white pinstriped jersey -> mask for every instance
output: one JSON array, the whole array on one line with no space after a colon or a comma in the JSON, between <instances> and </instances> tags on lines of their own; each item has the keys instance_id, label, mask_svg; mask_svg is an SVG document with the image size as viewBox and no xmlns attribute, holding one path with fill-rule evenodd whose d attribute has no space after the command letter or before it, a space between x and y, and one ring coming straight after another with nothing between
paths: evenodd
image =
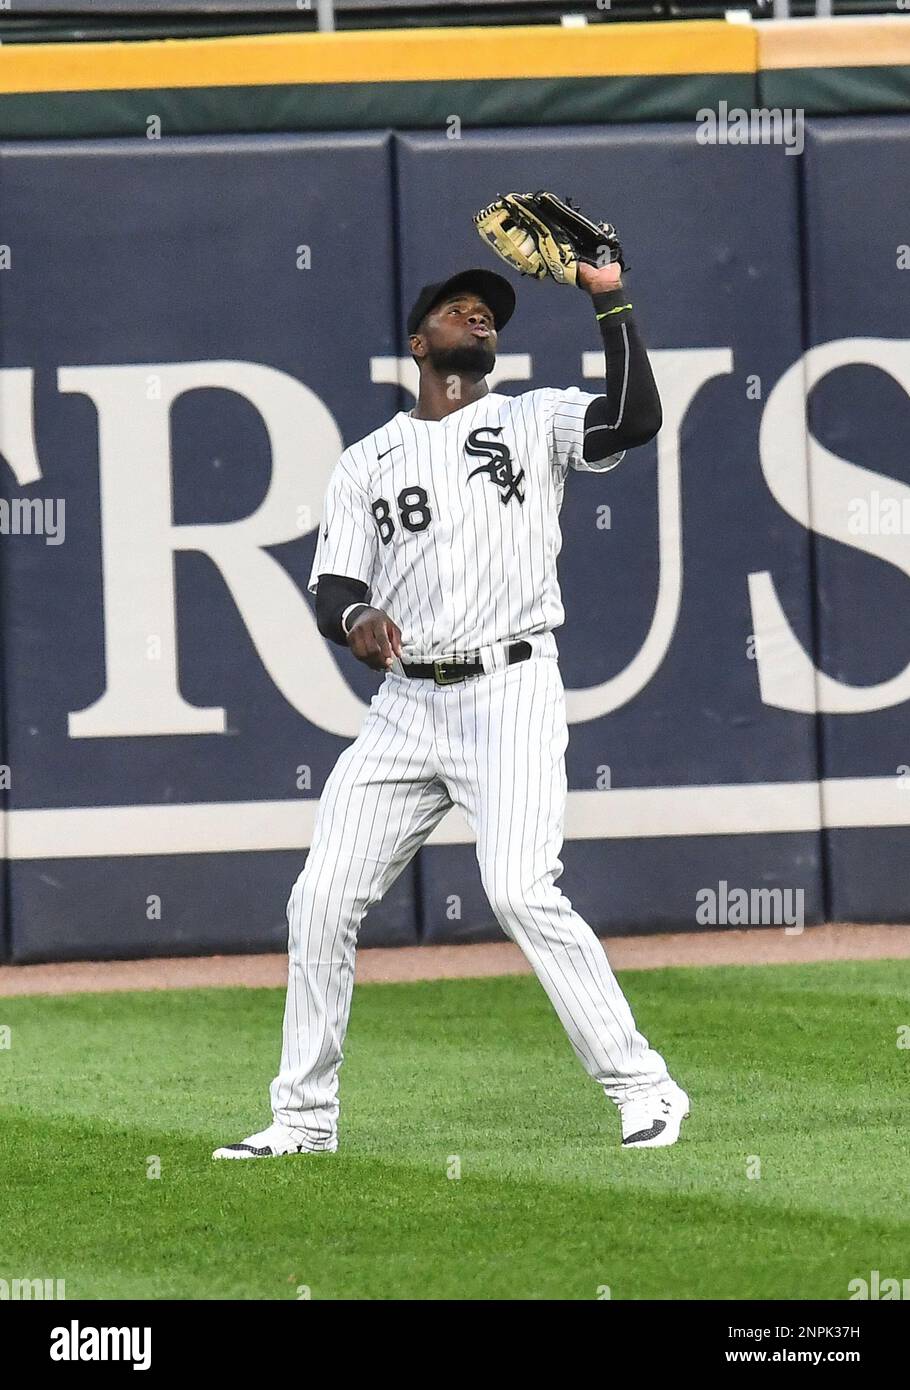
<instances>
[{"instance_id":1,"label":"white pinstriped jersey","mask_svg":"<svg viewBox=\"0 0 910 1390\"><path fill-rule=\"evenodd\" d=\"M560 515L567 469L603 472L619 463L622 452L592 465L583 461L584 414L596 396L573 387L563 390L547 388L512 396L492 393L438 421L418 420L405 411L343 452L330 480L309 587L315 593L319 574L330 573L363 581L370 587L372 604L386 612L401 628L403 656L408 661L463 655L485 645L555 629L565 620L555 565L561 546Z\"/></svg>"}]
</instances>

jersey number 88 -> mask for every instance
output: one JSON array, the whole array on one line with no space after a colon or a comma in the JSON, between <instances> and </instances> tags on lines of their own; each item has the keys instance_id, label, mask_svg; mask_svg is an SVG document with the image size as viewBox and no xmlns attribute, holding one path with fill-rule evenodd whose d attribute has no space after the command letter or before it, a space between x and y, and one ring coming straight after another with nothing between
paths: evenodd
<instances>
[{"instance_id":1,"label":"jersey number 88","mask_svg":"<svg viewBox=\"0 0 910 1390\"><path fill-rule=\"evenodd\" d=\"M399 519L402 527L409 532L416 533L426 530L432 520L426 490L418 486L409 486L401 490L396 499ZM392 539L395 531L395 525L391 515L390 503L384 498L379 497L372 504L372 511L376 520L380 536L384 544L388 544Z\"/></svg>"}]
</instances>

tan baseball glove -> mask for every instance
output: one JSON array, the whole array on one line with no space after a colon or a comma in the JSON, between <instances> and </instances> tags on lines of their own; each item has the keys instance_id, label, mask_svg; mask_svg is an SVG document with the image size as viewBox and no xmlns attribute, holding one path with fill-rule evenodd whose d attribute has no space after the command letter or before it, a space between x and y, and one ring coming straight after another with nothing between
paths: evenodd
<instances>
[{"instance_id":1,"label":"tan baseball glove","mask_svg":"<svg viewBox=\"0 0 910 1390\"><path fill-rule=\"evenodd\" d=\"M580 262L601 266L618 261L622 270L627 269L615 228L609 223L594 223L571 204L546 191L535 193L502 195L475 215L473 220L479 234L501 258L520 273L542 279L549 277L559 283L577 284L577 269Z\"/></svg>"}]
</instances>

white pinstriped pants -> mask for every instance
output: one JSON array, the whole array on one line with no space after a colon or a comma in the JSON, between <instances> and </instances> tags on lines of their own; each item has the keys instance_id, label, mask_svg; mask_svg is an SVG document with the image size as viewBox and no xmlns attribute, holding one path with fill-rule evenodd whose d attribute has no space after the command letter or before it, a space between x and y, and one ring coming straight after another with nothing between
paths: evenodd
<instances>
[{"instance_id":1,"label":"white pinstriped pants","mask_svg":"<svg viewBox=\"0 0 910 1390\"><path fill-rule=\"evenodd\" d=\"M500 926L522 949L546 991L584 1068L612 1098L627 1097L667 1078L666 1064L639 1032L600 942L558 887L566 791L564 756L568 740L563 688L552 633L530 639L536 651L527 661L505 668L499 651L486 661L490 673L448 686L389 673L374 698L359 737L343 752L324 786L309 856L288 900L289 975L280 1070L270 1089L275 1121L307 1130L314 1150L337 1147L338 1076L351 999L357 931L367 908L385 893L453 802L460 807L475 834L482 883Z\"/></svg>"}]
</instances>

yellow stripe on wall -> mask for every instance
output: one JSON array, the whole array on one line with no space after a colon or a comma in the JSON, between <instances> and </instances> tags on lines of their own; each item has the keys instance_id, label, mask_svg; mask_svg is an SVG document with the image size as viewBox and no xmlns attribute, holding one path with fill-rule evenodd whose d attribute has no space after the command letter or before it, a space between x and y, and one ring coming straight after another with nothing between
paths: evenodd
<instances>
[{"instance_id":1,"label":"yellow stripe on wall","mask_svg":"<svg viewBox=\"0 0 910 1390\"><path fill-rule=\"evenodd\" d=\"M753 28L716 21L682 21L669 23L600 25L577 28L559 26L481 27L252 36L117 43L16 44L0 46L0 93L16 93L360 82L385 82L733 73L754 72L758 45Z\"/></svg>"},{"instance_id":2,"label":"yellow stripe on wall","mask_svg":"<svg viewBox=\"0 0 910 1390\"><path fill-rule=\"evenodd\" d=\"M845 17L829 20L806 19L786 21L768 21L756 26L758 37L758 65L761 70L843 67L896 66L910 65L910 14L869 18Z\"/></svg>"}]
</instances>

